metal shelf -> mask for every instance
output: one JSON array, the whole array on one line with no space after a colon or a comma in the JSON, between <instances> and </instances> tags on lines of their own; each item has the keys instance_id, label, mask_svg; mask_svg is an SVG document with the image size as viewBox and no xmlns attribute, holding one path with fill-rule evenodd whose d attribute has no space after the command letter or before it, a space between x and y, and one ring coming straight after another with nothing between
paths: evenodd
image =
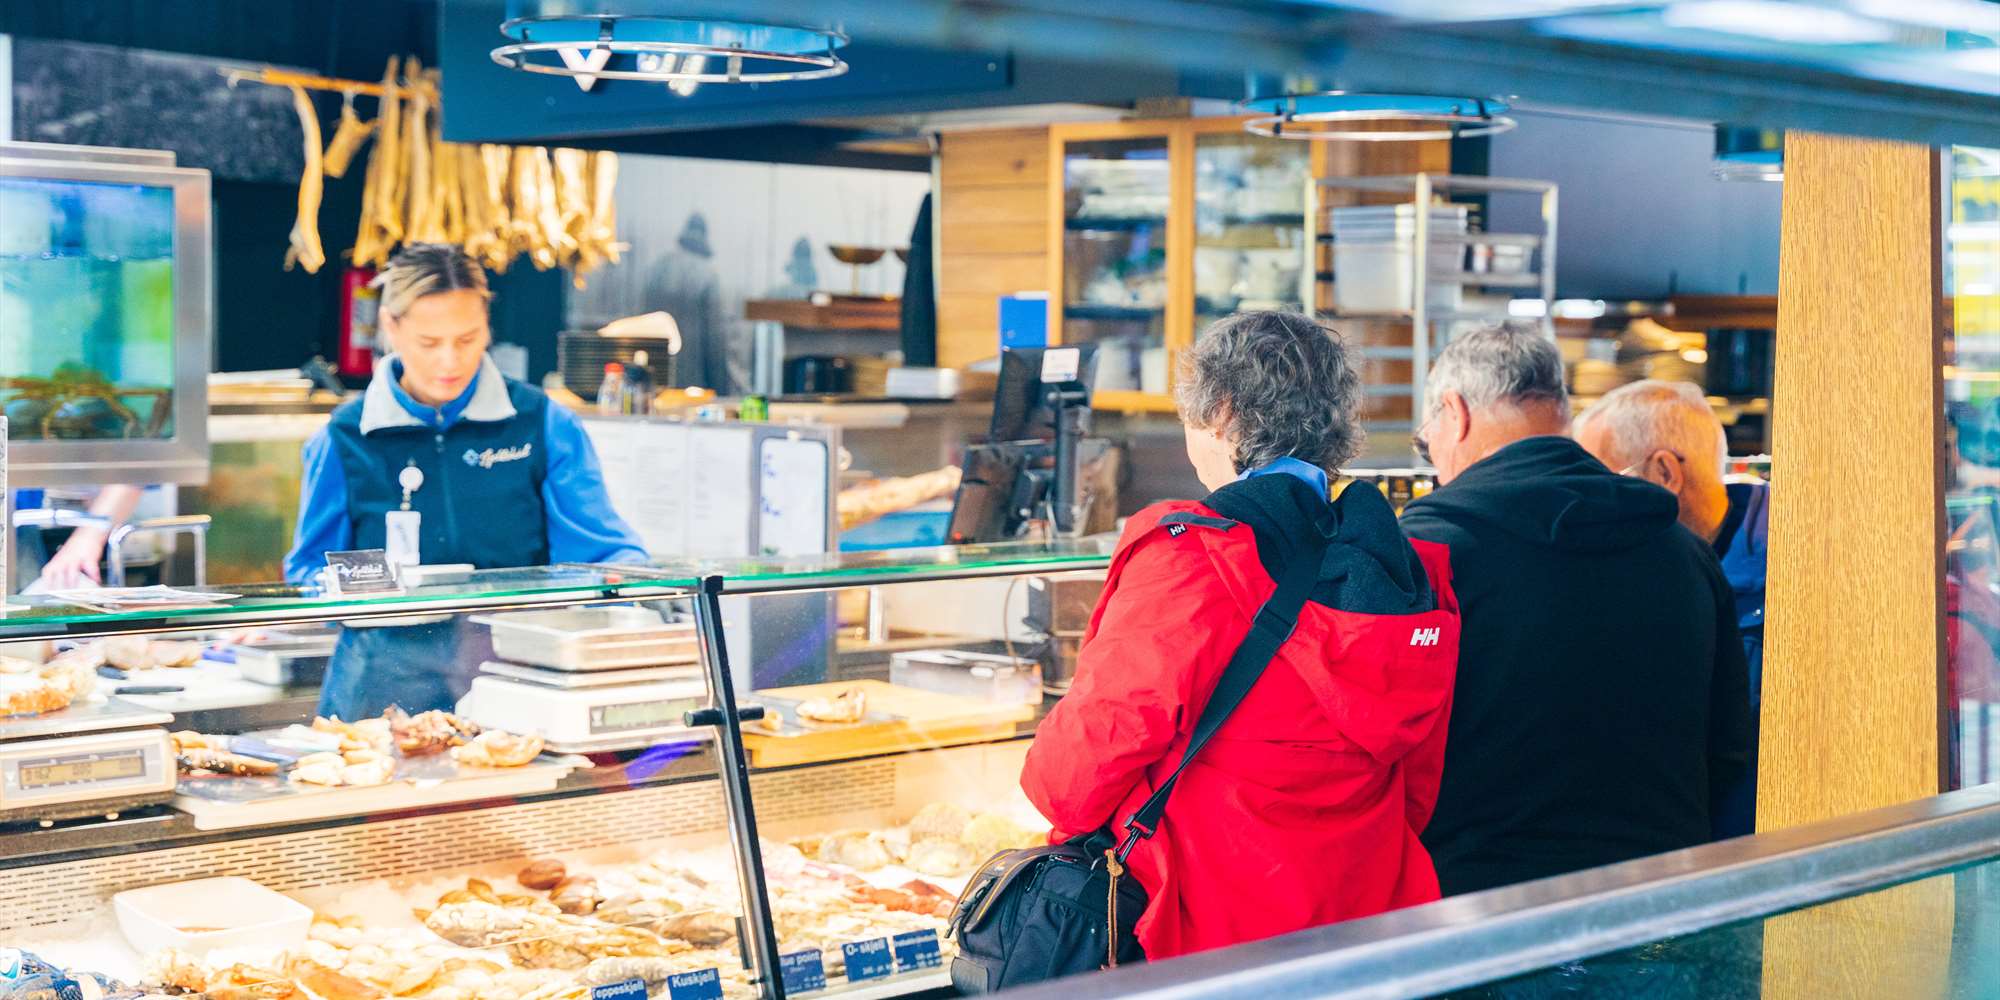
<instances>
[{"instance_id":1,"label":"metal shelf","mask_svg":"<svg viewBox=\"0 0 2000 1000\"><path fill-rule=\"evenodd\" d=\"M1557 185L1539 180L1418 173L1407 175L1311 179L1306 184L1307 206L1300 297L1309 302L1328 301L1319 256L1331 240L1335 205L1353 200L1345 195L1357 191L1402 194L1409 218L1389 231L1408 233L1395 241L1408 246L1408 309L1348 313L1337 309L1320 315L1332 321L1406 323L1413 327L1410 348L1393 347L1395 359L1410 361L1410 381L1394 388L1370 387L1371 396L1409 396L1414 414L1424 408L1424 385L1433 352L1449 342L1457 323L1506 321L1518 318L1509 308L1432 309L1432 286L1530 290L1527 297L1545 304L1554 300L1557 205ZM1431 208L1436 195L1461 192L1513 198L1532 195L1537 201L1537 216L1544 227L1542 233L1440 232ZM1454 263L1463 262L1463 246L1518 247L1541 256L1537 267L1519 274L1465 271L1449 265L1441 269L1431 262L1440 252ZM1544 305L1539 321L1545 333L1553 337L1553 324Z\"/></svg>"},{"instance_id":2,"label":"metal shelf","mask_svg":"<svg viewBox=\"0 0 2000 1000\"><path fill-rule=\"evenodd\" d=\"M1095 217L1069 217L1065 221L1065 228L1072 231L1119 232L1132 231L1166 225L1165 217L1148 216L1132 217Z\"/></svg>"},{"instance_id":3,"label":"metal shelf","mask_svg":"<svg viewBox=\"0 0 2000 1000\"><path fill-rule=\"evenodd\" d=\"M1451 271L1431 272L1430 281L1442 284L1475 285L1521 288L1539 288L1542 284L1541 275L1535 272L1509 273Z\"/></svg>"},{"instance_id":4,"label":"metal shelf","mask_svg":"<svg viewBox=\"0 0 2000 1000\"><path fill-rule=\"evenodd\" d=\"M1149 307L1083 303L1066 303L1063 307L1063 315L1065 319L1109 321L1144 321L1164 314L1164 307Z\"/></svg>"}]
</instances>

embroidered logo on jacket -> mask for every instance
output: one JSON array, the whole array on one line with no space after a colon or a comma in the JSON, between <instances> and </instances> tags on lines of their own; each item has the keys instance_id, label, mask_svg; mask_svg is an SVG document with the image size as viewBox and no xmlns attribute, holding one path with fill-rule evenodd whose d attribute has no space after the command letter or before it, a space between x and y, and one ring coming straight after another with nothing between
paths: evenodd
<instances>
[{"instance_id":1,"label":"embroidered logo on jacket","mask_svg":"<svg viewBox=\"0 0 2000 1000\"><path fill-rule=\"evenodd\" d=\"M494 465L526 459L531 455L532 443L526 443L517 447L500 449L488 448L483 450L467 449L463 455L464 464L490 470Z\"/></svg>"},{"instance_id":2,"label":"embroidered logo on jacket","mask_svg":"<svg viewBox=\"0 0 2000 1000\"><path fill-rule=\"evenodd\" d=\"M1441 629L1437 627L1421 628L1413 630L1410 642L1410 646L1434 646L1439 643Z\"/></svg>"}]
</instances>

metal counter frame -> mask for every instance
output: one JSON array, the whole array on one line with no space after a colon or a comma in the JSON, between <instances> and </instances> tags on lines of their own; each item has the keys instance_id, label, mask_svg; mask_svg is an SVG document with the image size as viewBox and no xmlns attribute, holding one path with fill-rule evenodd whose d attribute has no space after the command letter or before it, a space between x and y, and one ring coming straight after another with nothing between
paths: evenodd
<instances>
[{"instance_id":1,"label":"metal counter frame","mask_svg":"<svg viewBox=\"0 0 2000 1000\"><path fill-rule=\"evenodd\" d=\"M1960 791L1811 825L1751 836L1485 892L1187 957L1062 980L1010 994L1025 1000L1096 1000L1113 997L1164 1000L1199 997L1392 998L1431 996L1739 921L1768 916L1913 880L2000 855L2000 784Z\"/></svg>"}]
</instances>

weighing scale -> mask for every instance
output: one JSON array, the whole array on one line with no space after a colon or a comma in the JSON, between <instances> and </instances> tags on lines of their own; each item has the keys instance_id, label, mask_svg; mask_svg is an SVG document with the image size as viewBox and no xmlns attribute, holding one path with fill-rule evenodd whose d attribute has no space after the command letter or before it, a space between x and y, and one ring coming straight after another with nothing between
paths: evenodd
<instances>
[{"instance_id":1,"label":"weighing scale","mask_svg":"<svg viewBox=\"0 0 2000 1000\"><path fill-rule=\"evenodd\" d=\"M175 756L166 728L174 716L115 698L81 704L57 712L0 719L0 823L37 822L46 827L58 820L86 817L116 818L121 811L171 800L178 780Z\"/></svg>"},{"instance_id":2,"label":"weighing scale","mask_svg":"<svg viewBox=\"0 0 2000 1000\"><path fill-rule=\"evenodd\" d=\"M662 744L712 738L712 727L688 727L685 713L709 706L711 698L698 666L654 666L583 673L488 661L458 706L458 713L486 727L540 735L549 749L567 754L648 748Z\"/></svg>"}]
</instances>

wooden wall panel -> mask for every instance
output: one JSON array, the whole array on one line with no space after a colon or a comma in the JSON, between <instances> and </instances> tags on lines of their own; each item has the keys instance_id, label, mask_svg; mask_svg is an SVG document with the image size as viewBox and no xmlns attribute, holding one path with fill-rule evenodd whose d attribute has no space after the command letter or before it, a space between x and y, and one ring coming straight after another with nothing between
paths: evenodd
<instances>
[{"instance_id":1,"label":"wooden wall panel","mask_svg":"<svg viewBox=\"0 0 2000 1000\"><path fill-rule=\"evenodd\" d=\"M1758 829L1776 829L1913 799L1939 792L1942 641L1941 379L1938 156L1926 147L1793 132L1786 137L1772 449L1780 465L1771 503Z\"/></svg>"},{"instance_id":2,"label":"wooden wall panel","mask_svg":"<svg viewBox=\"0 0 2000 1000\"><path fill-rule=\"evenodd\" d=\"M997 353L997 299L1005 293L1044 290L1048 275L1049 143L1047 127L947 133L941 137L939 151L939 217L938 360L943 366L960 366Z\"/></svg>"}]
</instances>

